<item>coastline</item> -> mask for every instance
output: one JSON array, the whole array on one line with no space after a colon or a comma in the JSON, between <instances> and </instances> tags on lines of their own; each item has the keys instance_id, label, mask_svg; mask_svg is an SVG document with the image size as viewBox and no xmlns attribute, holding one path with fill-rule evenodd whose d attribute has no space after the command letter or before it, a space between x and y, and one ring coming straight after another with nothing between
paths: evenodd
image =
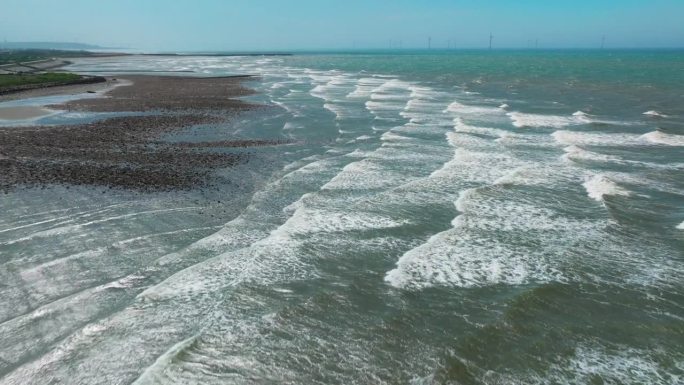
<instances>
[{"instance_id":1,"label":"coastline","mask_svg":"<svg viewBox=\"0 0 684 385\"><path fill-rule=\"evenodd\" d=\"M103 83L107 81L104 77L98 76L82 76L80 79L63 82L56 82L44 83L30 84L1 88L0 91L0 95L8 95L39 89L47 89L55 87L63 87L73 85L88 85L92 84Z\"/></svg>"},{"instance_id":2,"label":"coastline","mask_svg":"<svg viewBox=\"0 0 684 385\"><path fill-rule=\"evenodd\" d=\"M20 90L14 93L0 94L0 103L11 101L50 96L67 95L76 95L90 93L100 93L107 92L110 88L119 86L124 84L123 82L113 80L113 78L105 78L104 82L91 83L87 84L74 84L60 85L48 87L36 87L28 89Z\"/></svg>"},{"instance_id":3,"label":"coastline","mask_svg":"<svg viewBox=\"0 0 684 385\"><path fill-rule=\"evenodd\" d=\"M241 85L247 77L220 77L210 78L131 75L120 79L108 78L98 87L105 97L75 99L62 104L43 106L51 111L58 110L90 114L107 113L124 114L87 123L43 126L0 127L0 190L8 191L19 186L44 186L50 184L93 185L144 191L193 188L210 182L211 171L220 167L230 167L247 161L249 155L243 151L232 153L231 148L284 144L279 140L222 140L201 143L165 142L162 138L164 134L195 126L225 124L240 113L261 107L236 99L254 92ZM81 85L51 89L30 90L14 96L20 98L94 91ZM39 113L44 107L32 107L30 112ZM20 109L25 107L15 107L14 114Z\"/></svg>"}]
</instances>

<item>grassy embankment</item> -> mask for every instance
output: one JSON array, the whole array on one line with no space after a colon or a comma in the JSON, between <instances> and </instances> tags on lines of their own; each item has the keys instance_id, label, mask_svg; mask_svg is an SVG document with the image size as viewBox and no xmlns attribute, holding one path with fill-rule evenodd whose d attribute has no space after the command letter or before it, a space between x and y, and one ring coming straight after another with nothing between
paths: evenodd
<instances>
[{"instance_id":1,"label":"grassy embankment","mask_svg":"<svg viewBox=\"0 0 684 385\"><path fill-rule=\"evenodd\" d=\"M29 89L73 84L94 83L104 81L104 78L96 77L88 77L70 73L52 72L43 72L39 67L34 70L30 70L31 66L26 64L27 63L58 58L62 59L74 57L93 56L92 52L82 51L44 50L30 49L18 49L12 50L0 51L0 65L8 65L4 67L9 72L18 71L16 67L12 67L13 64L20 65L19 71L27 71L4 74L0 74L0 95L17 92Z\"/></svg>"},{"instance_id":2,"label":"grassy embankment","mask_svg":"<svg viewBox=\"0 0 684 385\"><path fill-rule=\"evenodd\" d=\"M39 73L37 74L12 74L0 75L0 90L6 88L28 85L63 83L69 83L83 79L80 75L69 73Z\"/></svg>"}]
</instances>

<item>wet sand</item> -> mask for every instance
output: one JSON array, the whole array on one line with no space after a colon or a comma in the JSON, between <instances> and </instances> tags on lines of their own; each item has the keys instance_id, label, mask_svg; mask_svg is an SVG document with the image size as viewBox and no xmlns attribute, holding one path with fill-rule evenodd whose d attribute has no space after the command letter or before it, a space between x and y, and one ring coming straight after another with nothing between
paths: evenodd
<instances>
[{"instance_id":1,"label":"wet sand","mask_svg":"<svg viewBox=\"0 0 684 385\"><path fill-rule=\"evenodd\" d=\"M89 84L77 84L57 86L37 88L30 89L4 94L0 94L0 102L49 96L64 95L77 95L81 94L106 92L114 87L124 84L123 80L115 80L112 78L106 78L105 82L101 82Z\"/></svg>"},{"instance_id":2,"label":"wet sand","mask_svg":"<svg viewBox=\"0 0 684 385\"><path fill-rule=\"evenodd\" d=\"M200 78L144 76L127 76L122 80L130 84L112 89L102 98L83 99L48 107L56 109L95 112L157 112L152 114L111 118L86 124L51 126L0 127L0 189L7 191L18 186L45 186L51 184L89 185L131 189L144 191L192 188L210 183L213 170L220 167L230 167L248 160L249 154L244 151L230 151L231 148L284 144L282 140L222 140L215 142L189 143L174 143L161 140L161 135L193 126L226 123L238 113L261 107L234 99L253 92L240 84L245 78Z\"/></svg>"},{"instance_id":3,"label":"wet sand","mask_svg":"<svg viewBox=\"0 0 684 385\"><path fill-rule=\"evenodd\" d=\"M122 80L132 82L134 86L126 87L117 87L107 93L107 98L82 99L48 107L58 109L97 112L108 112L129 111L133 112L168 111L179 112L206 111L217 113L228 112L232 113L242 110L248 110L255 107L235 98L253 94L253 91L242 86L243 81L252 78L247 76L231 77L216 77L210 78L163 76L126 75Z\"/></svg>"},{"instance_id":4,"label":"wet sand","mask_svg":"<svg viewBox=\"0 0 684 385\"><path fill-rule=\"evenodd\" d=\"M0 120L23 120L36 118L48 115L54 111L45 108L33 106L18 106L16 107L0 107Z\"/></svg>"}]
</instances>

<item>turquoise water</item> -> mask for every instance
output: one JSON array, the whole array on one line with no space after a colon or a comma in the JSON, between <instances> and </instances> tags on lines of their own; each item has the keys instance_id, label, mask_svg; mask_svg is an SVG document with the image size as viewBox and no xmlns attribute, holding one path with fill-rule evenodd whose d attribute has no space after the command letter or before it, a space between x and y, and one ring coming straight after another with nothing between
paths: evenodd
<instances>
[{"instance_id":1,"label":"turquoise water","mask_svg":"<svg viewBox=\"0 0 684 385\"><path fill-rule=\"evenodd\" d=\"M211 188L171 193L140 194L86 187L19 189L2 197L0 227L0 384L36 383L115 384L335 383L572 384L675 384L684 382L684 73L683 51L467 51L346 54L303 54L287 57L126 57L77 61L74 71L195 71L195 75L260 74L247 84L259 93L248 99L271 107L240 116L229 125L194 127L181 135L183 140L227 138L287 138L294 144L254 150L250 163L218 172Z\"/></svg>"}]
</instances>

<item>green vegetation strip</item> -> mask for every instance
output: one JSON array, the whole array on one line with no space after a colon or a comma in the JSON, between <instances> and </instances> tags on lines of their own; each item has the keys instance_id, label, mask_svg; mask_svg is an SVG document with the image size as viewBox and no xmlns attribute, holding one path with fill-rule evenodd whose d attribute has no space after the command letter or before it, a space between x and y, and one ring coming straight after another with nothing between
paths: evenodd
<instances>
[{"instance_id":1,"label":"green vegetation strip","mask_svg":"<svg viewBox=\"0 0 684 385\"><path fill-rule=\"evenodd\" d=\"M82 51L71 51L27 49L25 50L16 50L0 51L0 65L21 63L56 58L66 58L92 56L92 52Z\"/></svg>"},{"instance_id":2,"label":"green vegetation strip","mask_svg":"<svg viewBox=\"0 0 684 385\"><path fill-rule=\"evenodd\" d=\"M9 87L14 87L26 85L31 85L47 83L67 83L76 81L81 79L81 76L73 73L43 73L39 74L16 74L0 75L0 88Z\"/></svg>"}]
</instances>

